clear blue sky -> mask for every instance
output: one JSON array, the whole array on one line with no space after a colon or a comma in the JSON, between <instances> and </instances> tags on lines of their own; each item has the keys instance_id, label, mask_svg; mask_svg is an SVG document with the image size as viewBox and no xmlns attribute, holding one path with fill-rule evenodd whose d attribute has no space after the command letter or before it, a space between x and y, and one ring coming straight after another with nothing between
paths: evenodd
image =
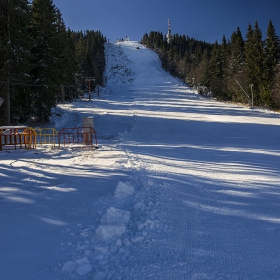
<instances>
[{"instance_id":1,"label":"clear blue sky","mask_svg":"<svg viewBox=\"0 0 280 280\"><path fill-rule=\"evenodd\" d=\"M100 0L53 0L53 2L60 11L67 27L73 30L100 30L103 35L112 42L127 35L132 40L140 40L144 34L153 31L159 31L166 34L168 28L167 22L170 17L172 33L176 33L182 35L187 35L196 39L212 43L216 40L220 43L224 33L227 40L239 25L244 39L246 34L249 22L253 26L257 20L265 38L268 21L271 19L278 35L280 36L280 0L169 0Z\"/></svg>"}]
</instances>

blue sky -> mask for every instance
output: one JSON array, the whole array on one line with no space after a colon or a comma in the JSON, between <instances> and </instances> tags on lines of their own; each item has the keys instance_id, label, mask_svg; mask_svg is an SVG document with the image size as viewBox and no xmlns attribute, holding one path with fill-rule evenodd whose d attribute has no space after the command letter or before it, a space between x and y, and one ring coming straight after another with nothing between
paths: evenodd
<instances>
[{"instance_id":1,"label":"blue sky","mask_svg":"<svg viewBox=\"0 0 280 280\"><path fill-rule=\"evenodd\" d=\"M159 31L166 34L168 26L167 22L170 17L172 33L176 33L182 35L187 35L196 39L212 43L216 40L220 43L224 33L227 40L239 25L244 39L245 37L249 23L253 26L257 20L265 38L267 26L270 19L271 19L276 30L277 35L280 35L280 0L188 0L137 0L53 0L53 2L60 11L67 27L69 27L73 30L100 30L104 36L112 42L127 35L132 40L140 40L144 34L153 31Z\"/></svg>"}]
</instances>

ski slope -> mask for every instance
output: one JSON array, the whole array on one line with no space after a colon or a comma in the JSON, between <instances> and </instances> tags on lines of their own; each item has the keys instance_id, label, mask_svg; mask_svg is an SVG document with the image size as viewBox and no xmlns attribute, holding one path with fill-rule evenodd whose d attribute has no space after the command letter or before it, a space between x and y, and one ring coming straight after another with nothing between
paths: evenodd
<instances>
[{"instance_id":1,"label":"ski slope","mask_svg":"<svg viewBox=\"0 0 280 280\"><path fill-rule=\"evenodd\" d=\"M100 90L100 100L95 95L91 101L84 99L60 105L53 111L52 124L58 130L64 127L80 126L84 117L93 116L96 130L98 134L99 150L77 149L70 146L63 148L40 147L36 150L0 151L0 258L1 262L0 279L219 279L280 279L280 184L279 180L280 152L280 119L278 114L215 101L203 98L162 70L156 54L135 42L106 44L106 86Z\"/></svg>"}]
</instances>

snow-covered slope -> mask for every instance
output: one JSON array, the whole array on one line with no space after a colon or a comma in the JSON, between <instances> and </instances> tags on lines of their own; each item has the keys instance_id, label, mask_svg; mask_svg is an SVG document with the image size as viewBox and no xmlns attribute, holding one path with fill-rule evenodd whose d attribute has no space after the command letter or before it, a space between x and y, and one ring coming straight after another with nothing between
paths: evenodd
<instances>
[{"instance_id":1,"label":"snow-covered slope","mask_svg":"<svg viewBox=\"0 0 280 280\"><path fill-rule=\"evenodd\" d=\"M202 98L162 70L157 55L134 41L106 45L107 66L106 71L107 86L100 91L100 100L96 96L90 101L82 100L58 106L52 120L56 128L80 126L83 117L92 116L98 134L99 150L67 148L55 149L43 147L34 150L0 151L0 212L0 254L1 258L0 279L279 279L280 214L279 210L280 122L279 115L249 109Z\"/></svg>"}]
</instances>

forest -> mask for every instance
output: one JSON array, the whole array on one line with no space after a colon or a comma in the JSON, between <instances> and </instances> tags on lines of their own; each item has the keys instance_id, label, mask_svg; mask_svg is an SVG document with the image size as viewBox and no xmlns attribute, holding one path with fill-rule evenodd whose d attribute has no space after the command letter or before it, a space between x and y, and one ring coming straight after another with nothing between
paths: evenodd
<instances>
[{"instance_id":1,"label":"forest","mask_svg":"<svg viewBox=\"0 0 280 280\"><path fill-rule=\"evenodd\" d=\"M30 119L34 119L41 122L48 122L51 114L51 109L60 102L64 102L79 97L90 86L90 90L94 92L95 87L104 85L103 76L105 64L104 44L107 40L100 31L89 30L83 31L73 31L66 27L59 9L54 5L52 0L0 0L0 97L5 101L0 108L0 125L6 125L23 123ZM280 55L279 40L272 22L269 21L264 40L257 21L253 27L249 23L245 39L238 27L227 40L224 35L220 43L216 42L212 44L183 35L173 34L171 42L160 32L154 31L144 34L141 40L142 44L158 53L164 69L187 84L193 86L200 93L220 100L253 105L276 110L280 110ZM87 77L95 79L91 83L87 83Z\"/></svg>"},{"instance_id":2,"label":"forest","mask_svg":"<svg viewBox=\"0 0 280 280\"><path fill-rule=\"evenodd\" d=\"M59 9L53 4L52 0L35 0L31 2L27 0L1 0L0 7L0 84L0 97L5 101L0 108L0 125L6 125L23 123L32 118L42 122L48 122L51 114L51 109L59 103L76 98L85 90L88 85L85 78L90 77L95 78L91 85L93 91L96 85L103 85L103 71L105 67L104 44L106 40L100 31L89 30L83 31L73 31L66 27Z\"/></svg>"},{"instance_id":3,"label":"forest","mask_svg":"<svg viewBox=\"0 0 280 280\"><path fill-rule=\"evenodd\" d=\"M279 68L280 64L279 57L279 39L275 31L272 21L269 21L266 34L266 38L264 39L257 21L254 26L249 23L245 39L244 39L238 26L229 39L223 37L220 45L217 41L213 44L207 43L203 41L199 41L184 35L174 34L170 43L161 32L151 31L149 34L145 33L141 40L142 44L157 52L161 60L163 67L173 75L179 78L186 83L194 87L202 94L213 96L219 100L253 105L268 108L274 110L280 110L280 73Z\"/></svg>"}]
</instances>

